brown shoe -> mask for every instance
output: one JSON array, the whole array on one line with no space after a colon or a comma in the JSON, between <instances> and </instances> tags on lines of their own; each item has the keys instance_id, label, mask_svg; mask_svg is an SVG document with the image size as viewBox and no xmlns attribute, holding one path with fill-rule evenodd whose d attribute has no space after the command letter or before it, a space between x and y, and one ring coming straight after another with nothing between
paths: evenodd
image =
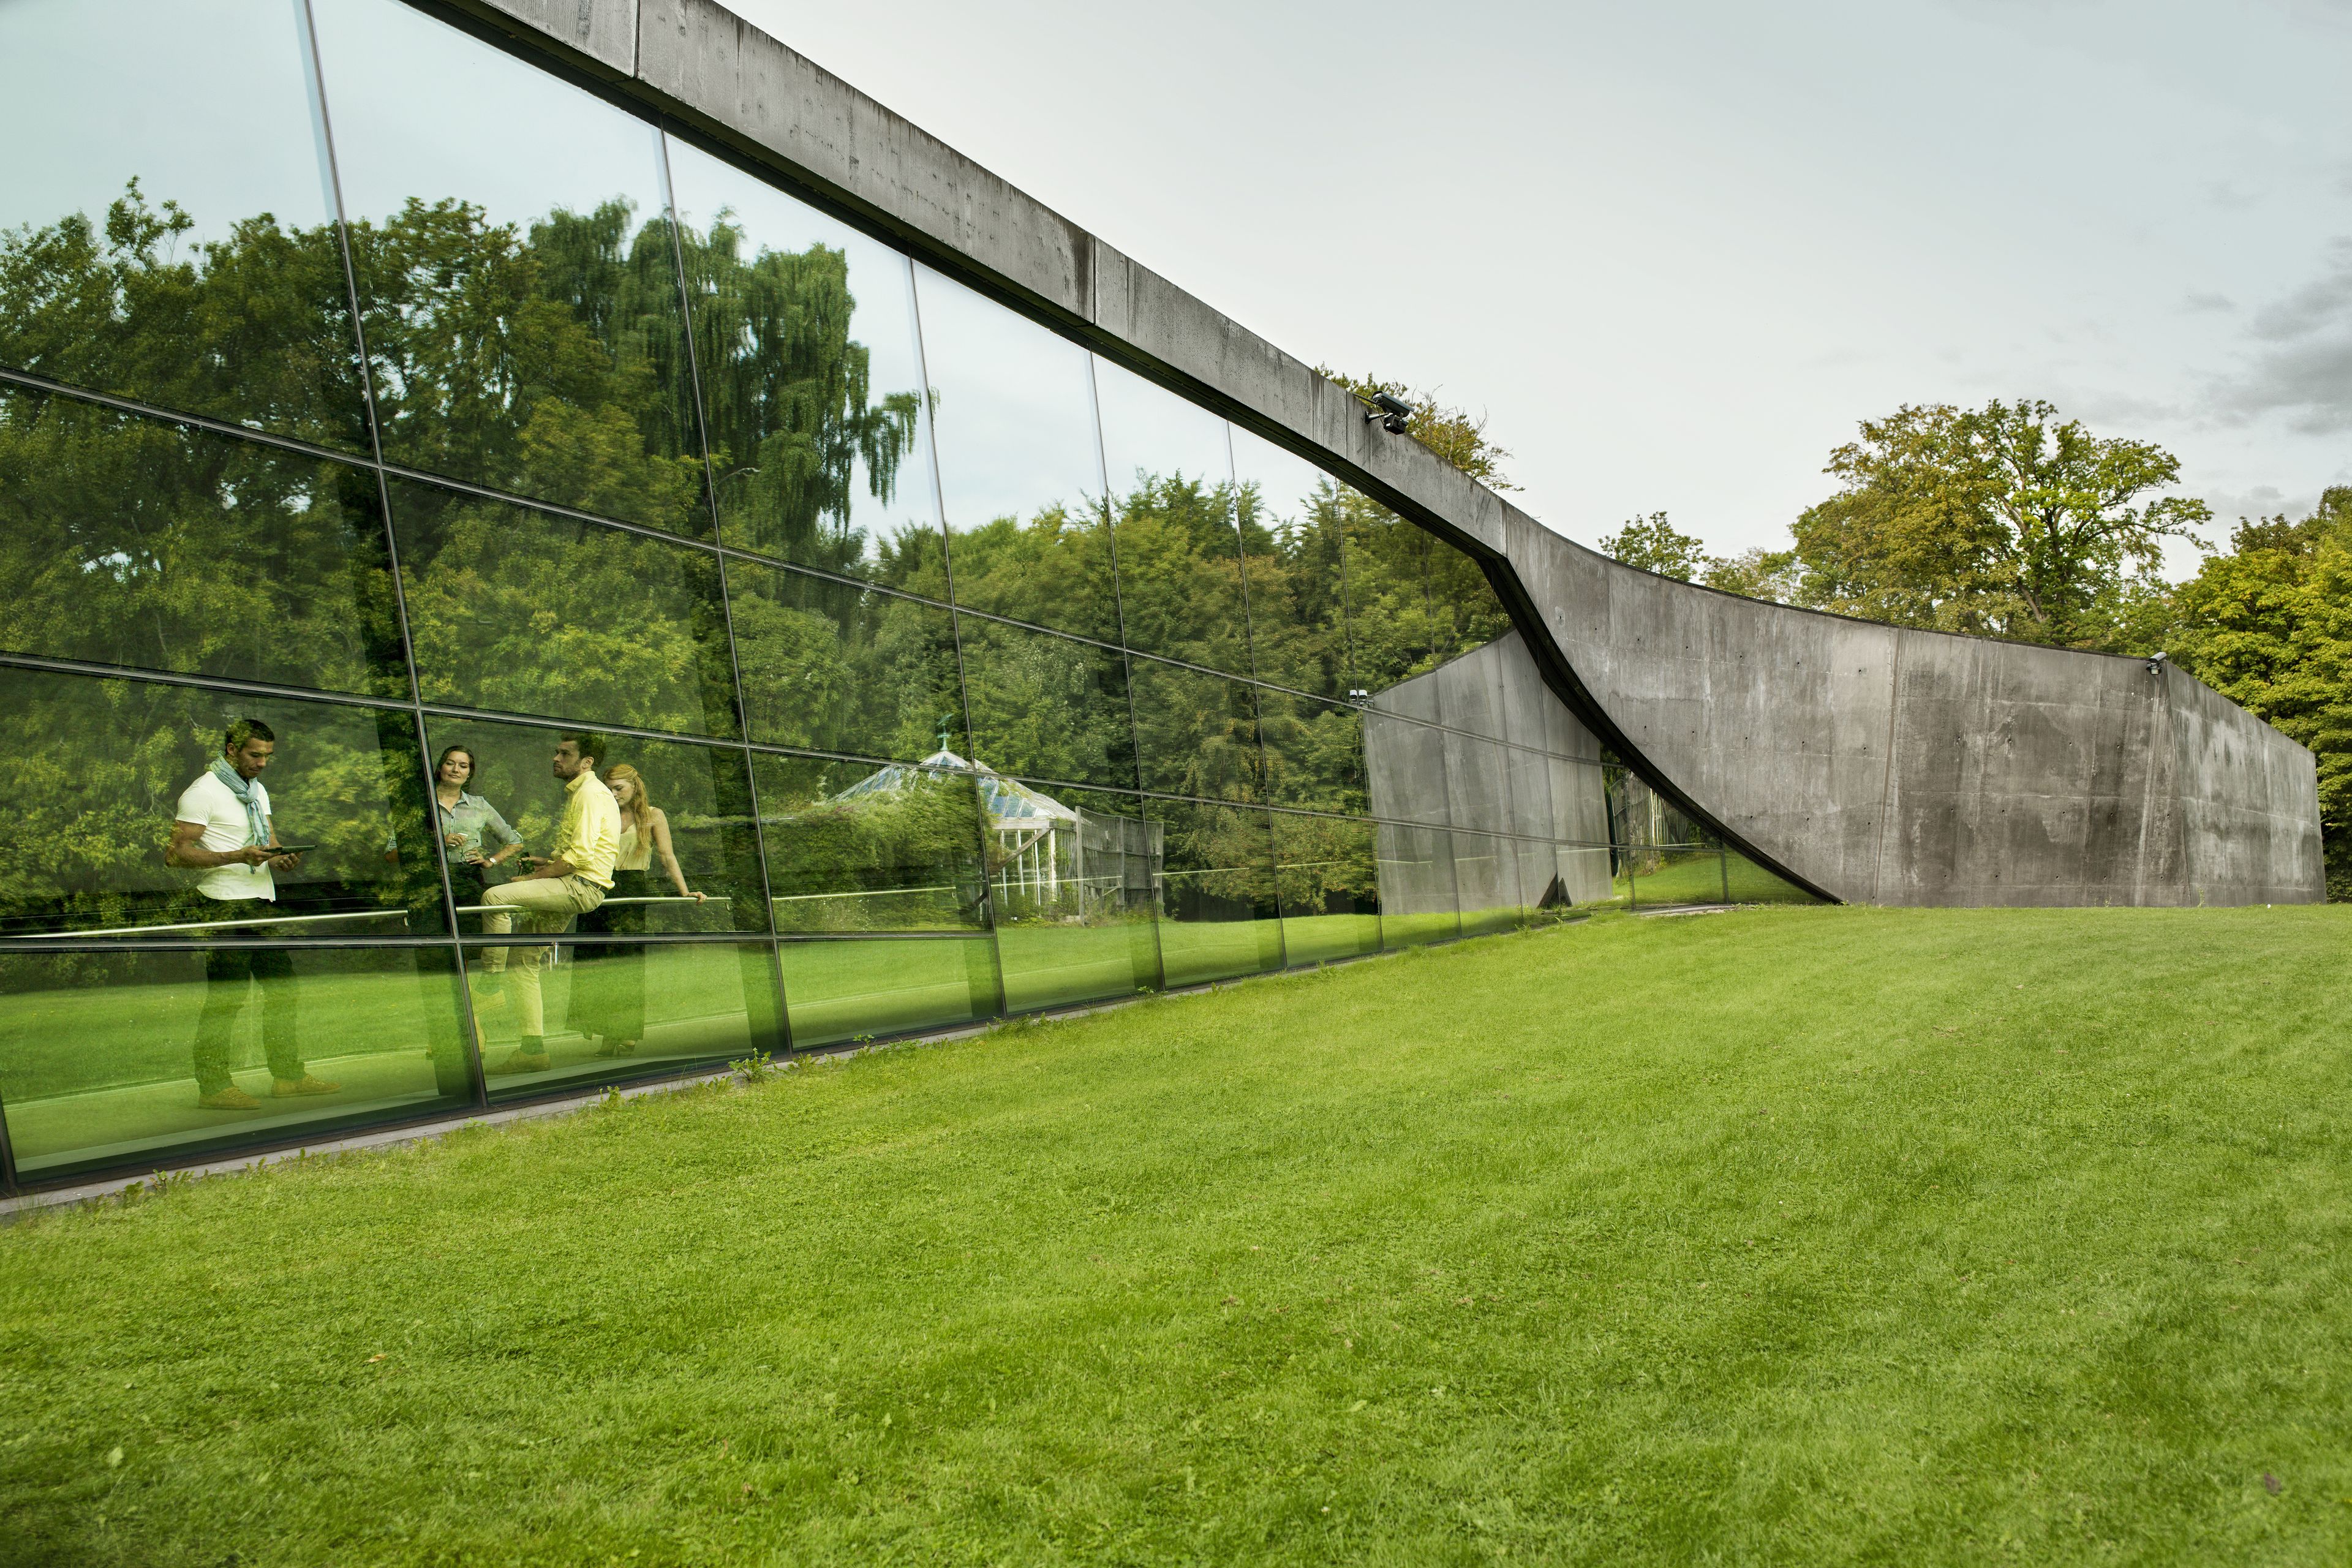
<instances>
[{"instance_id":1,"label":"brown shoe","mask_svg":"<svg viewBox=\"0 0 2352 1568\"><path fill-rule=\"evenodd\" d=\"M299 1080L273 1079L272 1095L280 1098L323 1095L339 1092L341 1085L320 1079L307 1073Z\"/></svg>"},{"instance_id":2,"label":"brown shoe","mask_svg":"<svg viewBox=\"0 0 2352 1568\"><path fill-rule=\"evenodd\" d=\"M543 1053L531 1054L517 1050L499 1062L485 1068L486 1073L492 1076L514 1074L548 1070L552 1065L551 1055Z\"/></svg>"},{"instance_id":3,"label":"brown shoe","mask_svg":"<svg viewBox=\"0 0 2352 1568\"><path fill-rule=\"evenodd\" d=\"M216 1110L247 1110L259 1108L261 1101L233 1084L222 1089L209 1094L200 1094L197 1103L200 1108Z\"/></svg>"}]
</instances>

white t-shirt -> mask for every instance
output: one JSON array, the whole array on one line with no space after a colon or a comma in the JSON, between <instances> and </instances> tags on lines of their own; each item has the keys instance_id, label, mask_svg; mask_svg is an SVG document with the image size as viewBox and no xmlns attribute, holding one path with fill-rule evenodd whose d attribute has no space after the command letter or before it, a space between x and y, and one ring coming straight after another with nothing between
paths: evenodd
<instances>
[{"instance_id":1,"label":"white t-shirt","mask_svg":"<svg viewBox=\"0 0 2352 1568\"><path fill-rule=\"evenodd\" d=\"M253 842L247 809L231 790L208 771L185 789L177 803L177 821L202 825L204 830L197 842L205 849L228 853L247 847ZM274 879L268 867L231 864L206 870L197 884L201 892L221 900L275 900ZM271 817L267 790L256 780L250 783L266 824Z\"/></svg>"}]
</instances>

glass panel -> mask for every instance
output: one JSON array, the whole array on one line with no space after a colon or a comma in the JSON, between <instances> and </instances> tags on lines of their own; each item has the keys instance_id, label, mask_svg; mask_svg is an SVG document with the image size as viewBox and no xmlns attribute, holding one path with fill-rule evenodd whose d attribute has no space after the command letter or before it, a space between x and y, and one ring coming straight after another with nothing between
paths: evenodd
<instances>
[{"instance_id":1,"label":"glass panel","mask_svg":"<svg viewBox=\"0 0 2352 1568\"><path fill-rule=\"evenodd\" d=\"M1557 839L1590 845L1609 843L1612 839L1609 799L1604 768L1598 763L1547 758L1548 795L1551 813L1549 836Z\"/></svg>"},{"instance_id":2,"label":"glass panel","mask_svg":"<svg viewBox=\"0 0 2352 1568\"><path fill-rule=\"evenodd\" d=\"M1522 902L1518 889L1517 859L1509 840L1491 835L1457 831L1452 835L1456 891L1463 936L1473 936L1516 929L1523 923Z\"/></svg>"},{"instance_id":3,"label":"glass panel","mask_svg":"<svg viewBox=\"0 0 2352 1568\"><path fill-rule=\"evenodd\" d=\"M975 761L1008 774L1117 787L1135 786L1133 729L1128 700L1126 661L1117 650L966 615L958 617Z\"/></svg>"},{"instance_id":4,"label":"glass panel","mask_svg":"<svg viewBox=\"0 0 2352 1568\"><path fill-rule=\"evenodd\" d=\"M1262 687L1256 690L1270 795L1275 804L1331 813L1360 816L1369 809L1363 762L1363 714L1354 707L1319 701L1280 689Z\"/></svg>"},{"instance_id":5,"label":"glass panel","mask_svg":"<svg viewBox=\"0 0 2352 1568\"><path fill-rule=\"evenodd\" d=\"M1612 817L1611 841L1630 846L1660 847L1685 847L1698 845L1705 837L1695 822L1648 785L1640 776L1619 765L1602 770Z\"/></svg>"},{"instance_id":6,"label":"glass panel","mask_svg":"<svg viewBox=\"0 0 2352 1568\"><path fill-rule=\"evenodd\" d=\"M872 577L946 598L946 583L929 459L910 264L906 257L705 153L671 139L669 163L684 253L719 521L728 542L826 571Z\"/></svg>"},{"instance_id":7,"label":"glass panel","mask_svg":"<svg viewBox=\"0 0 2352 1568\"><path fill-rule=\"evenodd\" d=\"M1125 643L1130 647L1247 676L1252 670L1233 496L1232 466L1224 420L1118 366L1097 359L1096 373L1102 414L1105 462L1110 480Z\"/></svg>"},{"instance_id":8,"label":"glass panel","mask_svg":"<svg viewBox=\"0 0 2352 1568\"><path fill-rule=\"evenodd\" d=\"M551 943L542 936L533 945L469 947L466 955L488 1089L492 1100L575 1090L596 1082L744 1058L756 1050L783 1050L772 950L766 942Z\"/></svg>"},{"instance_id":9,"label":"glass panel","mask_svg":"<svg viewBox=\"0 0 2352 1568\"><path fill-rule=\"evenodd\" d=\"M419 683L427 702L557 716L641 728L732 737L736 733L733 677L715 552L643 534L421 484L394 482L392 506Z\"/></svg>"},{"instance_id":10,"label":"glass panel","mask_svg":"<svg viewBox=\"0 0 2352 1568\"><path fill-rule=\"evenodd\" d=\"M801 1049L838 1042L953 1027L1000 1013L995 944L985 936L786 940L780 948L793 1046Z\"/></svg>"},{"instance_id":11,"label":"glass panel","mask_svg":"<svg viewBox=\"0 0 2352 1568\"><path fill-rule=\"evenodd\" d=\"M0 362L38 374L347 449L368 447L347 285L311 110L297 7L282 0L120 0L100 11L73 0L14 0L0 8L0 143L14 150L0 191Z\"/></svg>"},{"instance_id":12,"label":"glass panel","mask_svg":"<svg viewBox=\"0 0 2352 1568\"><path fill-rule=\"evenodd\" d=\"M761 566L735 557L728 564L735 644L751 738L763 743L901 760L919 760L938 752L967 751L954 622L950 612L926 603L824 578Z\"/></svg>"},{"instance_id":13,"label":"glass panel","mask_svg":"<svg viewBox=\"0 0 2352 1568\"><path fill-rule=\"evenodd\" d=\"M1382 943L1375 824L1360 819L1277 813L1273 819L1286 962L1292 966L1381 951Z\"/></svg>"},{"instance_id":14,"label":"glass panel","mask_svg":"<svg viewBox=\"0 0 2352 1568\"><path fill-rule=\"evenodd\" d=\"M281 947L236 940L207 950L67 954L0 953L0 1097L20 1178L40 1181L353 1131L365 1125L448 1113L473 1103L453 958L446 949Z\"/></svg>"},{"instance_id":15,"label":"glass panel","mask_svg":"<svg viewBox=\"0 0 2352 1568\"><path fill-rule=\"evenodd\" d=\"M1636 847L1623 856L1632 902L1639 907L1718 903L1724 900L1724 867L1719 852L1710 845Z\"/></svg>"},{"instance_id":16,"label":"glass panel","mask_svg":"<svg viewBox=\"0 0 2352 1568\"><path fill-rule=\"evenodd\" d=\"M1230 428L1236 478L1236 507L1244 552L1255 668L1259 678L1326 698L1344 698L1353 683L1347 642L1339 485L1314 466L1236 426Z\"/></svg>"},{"instance_id":17,"label":"glass panel","mask_svg":"<svg viewBox=\"0 0 2352 1568\"><path fill-rule=\"evenodd\" d=\"M1259 750L1253 689L1245 682L1139 657L1129 660L1142 788L1205 798L1254 802L1262 798L1264 761Z\"/></svg>"},{"instance_id":18,"label":"glass panel","mask_svg":"<svg viewBox=\"0 0 2352 1568\"><path fill-rule=\"evenodd\" d=\"M1161 985L1155 918L1164 855L1164 830L1160 823L1145 819L1137 797L1060 789L1045 797L1053 826L991 821L991 876L1007 1011L1019 1012L1135 994Z\"/></svg>"},{"instance_id":19,"label":"glass panel","mask_svg":"<svg viewBox=\"0 0 2352 1568\"><path fill-rule=\"evenodd\" d=\"M1617 852L1601 847L1554 846L1552 852L1553 880L1538 898L1536 908L1557 915L1589 906L1608 904L1619 897L1614 884Z\"/></svg>"},{"instance_id":20,"label":"glass panel","mask_svg":"<svg viewBox=\"0 0 2352 1568\"><path fill-rule=\"evenodd\" d=\"M386 459L542 500L693 535L709 533L677 264L662 190L659 139L650 125L397 0L320 0L316 8L321 64Z\"/></svg>"},{"instance_id":21,"label":"glass panel","mask_svg":"<svg viewBox=\"0 0 2352 1568\"><path fill-rule=\"evenodd\" d=\"M1737 852L1729 852L1726 858L1729 900L1742 903L1814 903L1819 901L1815 897L1753 862L1747 857Z\"/></svg>"},{"instance_id":22,"label":"glass panel","mask_svg":"<svg viewBox=\"0 0 2352 1568\"><path fill-rule=\"evenodd\" d=\"M1272 848L1270 814L1262 810L1153 799L1146 811L1165 828L1159 931L1165 984L1176 987L1277 969L1283 966L1281 925Z\"/></svg>"},{"instance_id":23,"label":"glass panel","mask_svg":"<svg viewBox=\"0 0 2352 1568\"><path fill-rule=\"evenodd\" d=\"M915 274L941 488L959 605L1114 642L1119 634L1089 357L1084 349L919 265Z\"/></svg>"},{"instance_id":24,"label":"glass panel","mask_svg":"<svg viewBox=\"0 0 2352 1568\"><path fill-rule=\"evenodd\" d=\"M408 694L376 481L373 471L303 458L261 444L32 393L0 391L0 647L26 654L406 698Z\"/></svg>"},{"instance_id":25,"label":"glass panel","mask_svg":"<svg viewBox=\"0 0 2352 1568\"><path fill-rule=\"evenodd\" d=\"M1443 736L1449 823L1455 826L1493 833L1508 827L1510 821L1504 749L1500 744L1449 730ZM1465 913L1470 908L1465 896Z\"/></svg>"},{"instance_id":26,"label":"glass panel","mask_svg":"<svg viewBox=\"0 0 2352 1568\"><path fill-rule=\"evenodd\" d=\"M992 774L983 778L968 771L862 763L760 754L755 761L777 930L787 934L985 930L987 881L982 858L983 807L992 821L1020 816L1031 794Z\"/></svg>"},{"instance_id":27,"label":"glass panel","mask_svg":"<svg viewBox=\"0 0 2352 1568\"><path fill-rule=\"evenodd\" d=\"M1362 712L1362 735L1370 811L1375 816L1442 826L1451 820L1446 790L1444 731L1373 709Z\"/></svg>"},{"instance_id":28,"label":"glass panel","mask_svg":"<svg viewBox=\"0 0 2352 1568\"><path fill-rule=\"evenodd\" d=\"M1375 694L1500 637L1511 629L1508 618L1476 564L1462 552L1356 491L1343 489L1339 506L1345 534L1350 637L1358 682Z\"/></svg>"},{"instance_id":29,"label":"glass panel","mask_svg":"<svg viewBox=\"0 0 2352 1568\"><path fill-rule=\"evenodd\" d=\"M1517 836L1549 840L1556 836L1550 785L1554 761L1538 752L1514 746L1498 747L1499 761L1504 772L1504 798L1507 810L1506 829Z\"/></svg>"},{"instance_id":30,"label":"glass panel","mask_svg":"<svg viewBox=\"0 0 2352 1568\"><path fill-rule=\"evenodd\" d=\"M1460 934L1450 836L1441 829L1387 822L1375 825L1382 936L1386 947L1392 949L1450 939Z\"/></svg>"},{"instance_id":31,"label":"glass panel","mask_svg":"<svg viewBox=\"0 0 2352 1568\"><path fill-rule=\"evenodd\" d=\"M386 858L387 844L425 832L424 766L411 714L392 710L260 698L160 683L0 668L0 785L15 801L24 842L40 851L9 858L0 876L0 934L17 936L182 928L184 935L229 927L305 936L435 934L446 930L439 880L430 860L404 867ZM228 865L221 858L263 843L307 847L290 864ZM232 723L260 721L237 747L234 786L213 775ZM246 795L270 834L256 836Z\"/></svg>"},{"instance_id":32,"label":"glass panel","mask_svg":"<svg viewBox=\"0 0 2352 1568\"><path fill-rule=\"evenodd\" d=\"M736 749L436 716L429 721L450 877L463 934L488 934L483 908L516 895L490 890L519 884L542 901L504 917L514 930L622 934L767 931L745 752ZM573 750L593 752L597 778L613 796L618 826L608 889L592 909L549 901L560 892L593 896L563 881L521 879L534 860L559 853L563 818L587 784L574 786L557 772L559 747L569 732ZM453 747L471 764L462 777L452 766Z\"/></svg>"}]
</instances>

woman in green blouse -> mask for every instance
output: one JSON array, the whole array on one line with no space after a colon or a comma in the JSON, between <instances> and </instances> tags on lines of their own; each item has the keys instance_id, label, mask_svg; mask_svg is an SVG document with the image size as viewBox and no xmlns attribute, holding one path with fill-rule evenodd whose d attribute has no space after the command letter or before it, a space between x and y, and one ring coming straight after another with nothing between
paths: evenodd
<instances>
[{"instance_id":1,"label":"woman in green blouse","mask_svg":"<svg viewBox=\"0 0 2352 1568\"><path fill-rule=\"evenodd\" d=\"M488 872L520 850L522 841L493 805L466 789L476 767L472 752L461 744L444 748L436 763L436 800L438 821L457 906L481 906L488 891Z\"/></svg>"}]
</instances>

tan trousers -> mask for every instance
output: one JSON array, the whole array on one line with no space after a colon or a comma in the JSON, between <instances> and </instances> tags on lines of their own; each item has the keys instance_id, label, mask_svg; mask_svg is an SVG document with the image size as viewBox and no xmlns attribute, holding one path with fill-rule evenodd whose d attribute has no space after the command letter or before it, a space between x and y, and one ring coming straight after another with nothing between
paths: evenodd
<instances>
[{"instance_id":1,"label":"tan trousers","mask_svg":"<svg viewBox=\"0 0 2352 1568\"><path fill-rule=\"evenodd\" d=\"M511 881L488 889L483 902L491 908L483 914L484 931L491 934L505 934L513 931L513 910L522 911L525 931L541 935L562 931L574 917L599 907L607 891L576 874L561 878ZM490 947L485 954L485 969L493 973L508 969L511 959L514 1007L520 1035L535 1050L545 1033L541 971L546 944L542 942L522 946Z\"/></svg>"}]
</instances>

